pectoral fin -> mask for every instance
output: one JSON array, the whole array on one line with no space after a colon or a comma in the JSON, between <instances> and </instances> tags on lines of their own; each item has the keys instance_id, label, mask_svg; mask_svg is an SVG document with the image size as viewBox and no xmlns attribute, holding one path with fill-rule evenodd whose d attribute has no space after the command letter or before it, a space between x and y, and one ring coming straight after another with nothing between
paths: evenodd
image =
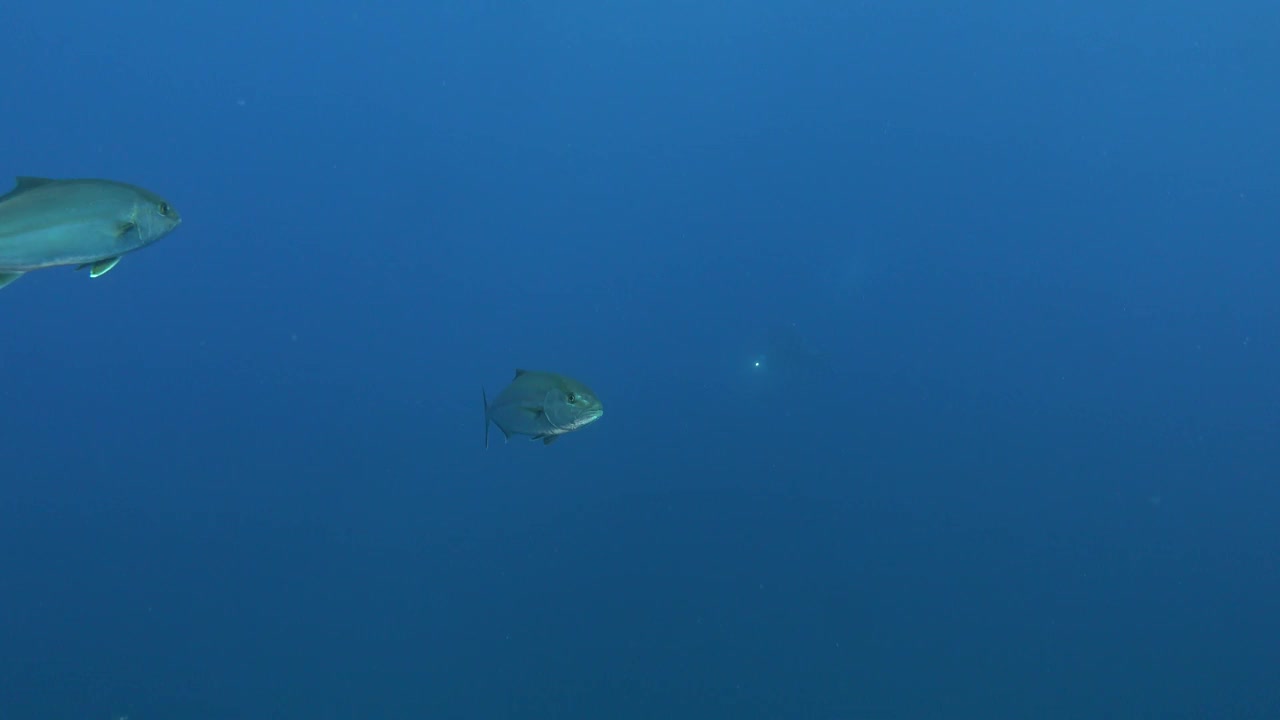
<instances>
[{"instance_id":1,"label":"pectoral fin","mask_svg":"<svg viewBox=\"0 0 1280 720\"><path fill-rule=\"evenodd\" d=\"M26 273L20 272L0 272L0 289L5 287L24 275Z\"/></svg>"}]
</instances>

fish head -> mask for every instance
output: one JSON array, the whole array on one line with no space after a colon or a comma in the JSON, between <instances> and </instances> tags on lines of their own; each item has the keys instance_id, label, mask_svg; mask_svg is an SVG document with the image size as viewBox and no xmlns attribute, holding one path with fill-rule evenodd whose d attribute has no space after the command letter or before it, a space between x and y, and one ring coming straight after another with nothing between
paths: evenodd
<instances>
[{"instance_id":1,"label":"fish head","mask_svg":"<svg viewBox=\"0 0 1280 720\"><path fill-rule=\"evenodd\" d=\"M163 198L138 187L137 196L127 222L132 226L139 247L150 244L162 238L174 230L182 221L181 215L175 207Z\"/></svg>"},{"instance_id":2,"label":"fish head","mask_svg":"<svg viewBox=\"0 0 1280 720\"><path fill-rule=\"evenodd\" d=\"M548 390L543 403L543 411L546 417L559 433L570 432L581 428L599 419L604 413L602 402L591 389L579 382L563 377L557 384Z\"/></svg>"}]
</instances>

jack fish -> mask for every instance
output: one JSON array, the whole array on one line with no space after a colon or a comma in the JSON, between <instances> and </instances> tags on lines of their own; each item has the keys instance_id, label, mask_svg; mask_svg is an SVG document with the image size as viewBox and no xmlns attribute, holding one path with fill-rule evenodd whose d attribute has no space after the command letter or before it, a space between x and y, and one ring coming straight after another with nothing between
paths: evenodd
<instances>
[{"instance_id":1,"label":"jack fish","mask_svg":"<svg viewBox=\"0 0 1280 720\"><path fill-rule=\"evenodd\" d=\"M99 277L114 268L124 254L140 249L164 237L180 224L181 216L166 200L145 189L115 181L92 179L55 180L31 177L18 177L15 189L0 197L0 289L32 270L76 264L77 269L90 268L91 277Z\"/></svg>"},{"instance_id":2,"label":"jack fish","mask_svg":"<svg viewBox=\"0 0 1280 720\"><path fill-rule=\"evenodd\" d=\"M593 391L580 382L557 374L516 369L514 380L490 404L482 387L485 413L485 448L489 443L489 426L491 422L501 430L508 442L512 435L525 435L549 445L560 436L579 429L599 419L603 414L603 405Z\"/></svg>"}]
</instances>

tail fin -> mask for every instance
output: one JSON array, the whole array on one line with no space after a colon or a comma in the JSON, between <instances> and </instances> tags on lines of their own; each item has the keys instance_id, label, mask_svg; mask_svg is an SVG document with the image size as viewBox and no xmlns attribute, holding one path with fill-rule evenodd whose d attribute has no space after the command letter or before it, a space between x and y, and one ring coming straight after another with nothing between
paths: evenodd
<instances>
[{"instance_id":1,"label":"tail fin","mask_svg":"<svg viewBox=\"0 0 1280 720\"><path fill-rule=\"evenodd\" d=\"M484 436L485 448L487 449L489 445L489 436L490 416L489 405L487 399L487 393L482 385L482 397L484 404Z\"/></svg>"}]
</instances>

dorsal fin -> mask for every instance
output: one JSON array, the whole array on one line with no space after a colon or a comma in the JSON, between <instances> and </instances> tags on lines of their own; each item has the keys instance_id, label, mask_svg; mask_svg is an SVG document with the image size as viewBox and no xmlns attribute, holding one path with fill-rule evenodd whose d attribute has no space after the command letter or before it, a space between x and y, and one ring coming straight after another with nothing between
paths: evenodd
<instances>
[{"instance_id":1,"label":"dorsal fin","mask_svg":"<svg viewBox=\"0 0 1280 720\"><path fill-rule=\"evenodd\" d=\"M27 191L56 181L55 180L46 178L29 176L18 176L15 181L15 188L0 197L0 201L3 201Z\"/></svg>"},{"instance_id":2,"label":"dorsal fin","mask_svg":"<svg viewBox=\"0 0 1280 720\"><path fill-rule=\"evenodd\" d=\"M54 182L55 180L47 178L31 176L17 176L16 183L15 192L27 191L40 186Z\"/></svg>"}]
</instances>

